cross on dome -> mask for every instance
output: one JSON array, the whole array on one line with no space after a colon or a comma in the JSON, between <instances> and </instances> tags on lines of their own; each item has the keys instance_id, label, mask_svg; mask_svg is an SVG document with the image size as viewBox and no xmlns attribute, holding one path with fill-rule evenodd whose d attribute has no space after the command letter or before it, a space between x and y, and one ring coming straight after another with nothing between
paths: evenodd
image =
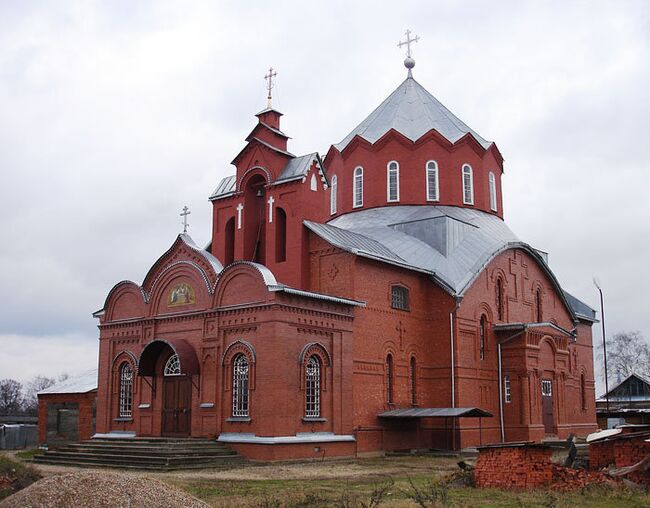
<instances>
[{"instance_id":1,"label":"cross on dome","mask_svg":"<svg viewBox=\"0 0 650 508\"><path fill-rule=\"evenodd\" d=\"M407 55L404 61L404 65L408 70L408 76L412 78L412 69L415 65L415 61L412 57L411 52L411 44L418 42L420 38L417 35L413 38L411 38L411 32L408 28L405 33L406 37L405 41L398 41L398 47L407 46Z\"/></svg>"},{"instance_id":2,"label":"cross on dome","mask_svg":"<svg viewBox=\"0 0 650 508\"><path fill-rule=\"evenodd\" d=\"M271 108L272 106L272 96L271 91L274 85L273 78L277 76L277 72L271 67L270 66L268 74L264 76L264 79L268 81L266 86L268 93L267 97L268 101L268 107Z\"/></svg>"},{"instance_id":3,"label":"cross on dome","mask_svg":"<svg viewBox=\"0 0 650 508\"><path fill-rule=\"evenodd\" d=\"M191 214L188 207L184 206L182 210L184 211L179 215L183 217L183 222L182 222L184 229L183 228L183 233L187 233L187 229L189 225L187 218L188 215Z\"/></svg>"}]
</instances>

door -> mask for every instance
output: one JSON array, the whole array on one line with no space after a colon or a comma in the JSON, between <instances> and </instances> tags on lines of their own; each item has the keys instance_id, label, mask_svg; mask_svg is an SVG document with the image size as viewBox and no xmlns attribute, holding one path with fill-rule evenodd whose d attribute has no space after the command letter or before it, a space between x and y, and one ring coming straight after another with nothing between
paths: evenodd
<instances>
[{"instance_id":1,"label":"door","mask_svg":"<svg viewBox=\"0 0 650 508\"><path fill-rule=\"evenodd\" d=\"M552 380L548 379L542 379L541 382L542 404L542 413L544 429L546 434L554 434L555 431L553 407L553 399Z\"/></svg>"},{"instance_id":2,"label":"door","mask_svg":"<svg viewBox=\"0 0 650 508\"><path fill-rule=\"evenodd\" d=\"M162 435L172 437L188 437L190 434L191 412L191 378L184 376L165 376L163 379L163 399L162 422Z\"/></svg>"}]
</instances>

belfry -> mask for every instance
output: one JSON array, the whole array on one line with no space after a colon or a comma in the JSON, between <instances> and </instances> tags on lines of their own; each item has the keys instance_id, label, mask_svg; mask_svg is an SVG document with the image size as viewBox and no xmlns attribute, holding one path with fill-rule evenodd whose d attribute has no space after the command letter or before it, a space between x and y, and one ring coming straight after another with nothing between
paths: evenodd
<instances>
[{"instance_id":1,"label":"belfry","mask_svg":"<svg viewBox=\"0 0 650 508\"><path fill-rule=\"evenodd\" d=\"M212 241L205 247L197 246L188 233L187 207L183 209L184 229L138 283L123 280L112 289L98 312L100 349L96 423L98 434L215 438L251 459L266 460L379 454L389 451L439 448L452 449L490 443L583 435L596 430L591 328L596 312L563 289L547 263L547 256L518 237L504 221L502 186L504 160L499 149L460 120L413 77L412 44L420 39L406 31L406 78L383 102L326 153L292 154L270 94L277 74L271 66L267 74L267 102L232 162L234 172L219 182L208 198L212 208Z\"/></svg>"}]
</instances>

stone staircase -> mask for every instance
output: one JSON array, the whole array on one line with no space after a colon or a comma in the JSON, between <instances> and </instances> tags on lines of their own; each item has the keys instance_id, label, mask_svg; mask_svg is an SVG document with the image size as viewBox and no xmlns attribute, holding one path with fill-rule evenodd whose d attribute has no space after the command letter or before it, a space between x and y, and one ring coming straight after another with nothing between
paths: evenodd
<instances>
[{"instance_id":1,"label":"stone staircase","mask_svg":"<svg viewBox=\"0 0 650 508\"><path fill-rule=\"evenodd\" d=\"M136 437L138 438L96 438L79 443L70 444L35 456L33 461L42 464L95 468L100 467L127 469L165 471L184 469L193 469L231 467L246 462L243 458L225 444L210 439L184 439Z\"/></svg>"}]
</instances>

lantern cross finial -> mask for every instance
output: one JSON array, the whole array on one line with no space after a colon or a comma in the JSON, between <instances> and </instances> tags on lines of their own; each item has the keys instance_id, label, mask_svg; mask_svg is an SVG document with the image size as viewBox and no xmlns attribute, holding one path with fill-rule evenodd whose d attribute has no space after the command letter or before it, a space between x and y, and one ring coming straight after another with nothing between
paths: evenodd
<instances>
[{"instance_id":1,"label":"lantern cross finial","mask_svg":"<svg viewBox=\"0 0 650 508\"><path fill-rule=\"evenodd\" d=\"M419 41L419 36L411 37L411 32L408 28L405 33L406 37L405 41L398 41L398 47L407 46L407 55L404 61L404 65L408 70L408 76L412 78L412 69L415 65L415 62L411 54L411 44Z\"/></svg>"},{"instance_id":2,"label":"lantern cross finial","mask_svg":"<svg viewBox=\"0 0 650 508\"><path fill-rule=\"evenodd\" d=\"M271 67L270 67L267 75L264 76L264 79L268 81L266 86L268 93L267 97L268 103L268 107L271 108L272 106L272 95L271 91L275 84L273 80L277 75L277 72Z\"/></svg>"},{"instance_id":3,"label":"lantern cross finial","mask_svg":"<svg viewBox=\"0 0 650 508\"><path fill-rule=\"evenodd\" d=\"M191 214L188 207L184 205L183 210L183 212L179 215L183 217L183 223L182 221L183 227L183 233L187 233L187 230L189 226L187 215Z\"/></svg>"}]
</instances>

